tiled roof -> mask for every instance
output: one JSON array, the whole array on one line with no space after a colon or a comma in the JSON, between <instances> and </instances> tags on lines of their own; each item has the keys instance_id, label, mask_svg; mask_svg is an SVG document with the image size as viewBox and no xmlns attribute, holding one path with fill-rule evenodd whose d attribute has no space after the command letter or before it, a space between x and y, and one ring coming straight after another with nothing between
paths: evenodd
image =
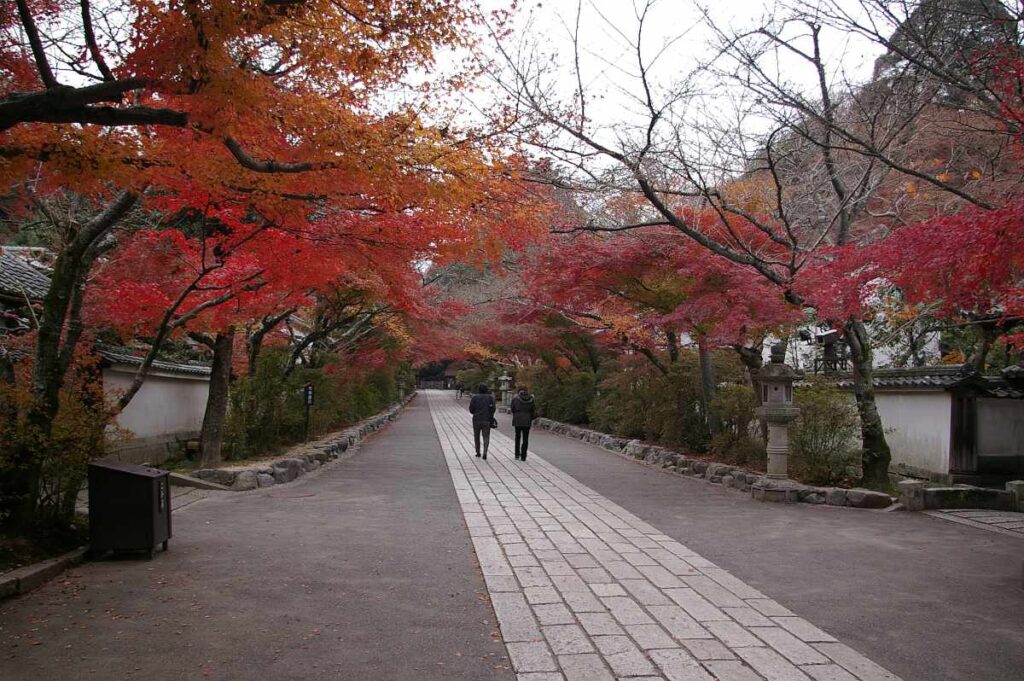
<instances>
[{"instance_id":1,"label":"tiled roof","mask_svg":"<svg viewBox=\"0 0 1024 681\"><path fill-rule=\"evenodd\" d=\"M889 369L876 369L873 373L873 385L875 389L886 391L929 391L946 390L970 386L980 390L983 395L997 398L1024 399L1024 390L1012 385L1000 376L981 376L969 365L937 366L917 368ZM849 374L837 376L836 385L841 388L852 389L853 381Z\"/></svg>"},{"instance_id":2,"label":"tiled roof","mask_svg":"<svg viewBox=\"0 0 1024 681\"><path fill-rule=\"evenodd\" d=\"M150 365L153 370L176 374L200 376L209 376L211 372L210 364L199 362L174 362L157 359ZM125 349L108 346L96 346L103 359L111 363L122 364L132 366L141 366L144 357L131 354Z\"/></svg>"},{"instance_id":3,"label":"tiled roof","mask_svg":"<svg viewBox=\"0 0 1024 681\"><path fill-rule=\"evenodd\" d=\"M50 279L32 266L22 258L4 253L0 249L0 293L19 298L26 296L33 301L41 301L46 295L50 286Z\"/></svg>"},{"instance_id":4,"label":"tiled roof","mask_svg":"<svg viewBox=\"0 0 1024 681\"><path fill-rule=\"evenodd\" d=\"M1006 399L1024 399L1024 389L1004 384L1002 385L989 385L985 391L985 395L990 397Z\"/></svg>"}]
</instances>

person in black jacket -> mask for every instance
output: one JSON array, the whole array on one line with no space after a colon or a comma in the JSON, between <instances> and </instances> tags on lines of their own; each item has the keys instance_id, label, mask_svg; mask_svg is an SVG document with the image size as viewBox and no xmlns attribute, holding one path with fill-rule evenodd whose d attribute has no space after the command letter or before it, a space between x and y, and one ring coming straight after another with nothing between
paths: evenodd
<instances>
[{"instance_id":1,"label":"person in black jacket","mask_svg":"<svg viewBox=\"0 0 1024 681\"><path fill-rule=\"evenodd\" d=\"M511 400L512 423L515 430L515 458L522 461L526 460L530 427L535 416L535 406L534 397L522 386L518 386L517 395Z\"/></svg>"},{"instance_id":2,"label":"person in black jacket","mask_svg":"<svg viewBox=\"0 0 1024 681\"><path fill-rule=\"evenodd\" d=\"M481 449L480 445L481 435L483 436L483 447L482 458L486 460L489 446L489 439L491 426L496 410L496 401L485 384L479 384L477 394L472 396L469 405L469 410L472 415L472 419L476 457L481 457Z\"/></svg>"}]
</instances>

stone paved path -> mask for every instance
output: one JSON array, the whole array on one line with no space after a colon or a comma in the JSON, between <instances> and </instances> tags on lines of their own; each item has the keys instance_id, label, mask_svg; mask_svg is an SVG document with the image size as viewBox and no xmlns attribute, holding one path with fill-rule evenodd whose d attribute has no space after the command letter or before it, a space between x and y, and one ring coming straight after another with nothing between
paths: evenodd
<instances>
[{"instance_id":1,"label":"stone paved path","mask_svg":"<svg viewBox=\"0 0 1024 681\"><path fill-rule=\"evenodd\" d=\"M489 460L474 458L470 422L463 404L444 393L429 391L431 413L511 660L520 681L598 681L620 678L678 681L855 681L893 680L897 677L704 558L533 454L524 463L513 460L511 439L493 430Z\"/></svg>"},{"instance_id":2,"label":"stone paved path","mask_svg":"<svg viewBox=\"0 0 1024 681\"><path fill-rule=\"evenodd\" d=\"M424 398L419 396L390 426L365 441L354 456L287 485L242 493L217 493L175 511L170 550L151 560L108 560L86 563L28 594L0 603L0 681L450 681L509 681L513 679L468 535ZM198 494L181 495L182 504Z\"/></svg>"},{"instance_id":3,"label":"stone paved path","mask_svg":"<svg viewBox=\"0 0 1024 681\"><path fill-rule=\"evenodd\" d=\"M929 515L951 521L979 528L1006 532L1024 538L1024 514L1015 512L978 510L956 510L929 511Z\"/></svg>"}]
</instances>

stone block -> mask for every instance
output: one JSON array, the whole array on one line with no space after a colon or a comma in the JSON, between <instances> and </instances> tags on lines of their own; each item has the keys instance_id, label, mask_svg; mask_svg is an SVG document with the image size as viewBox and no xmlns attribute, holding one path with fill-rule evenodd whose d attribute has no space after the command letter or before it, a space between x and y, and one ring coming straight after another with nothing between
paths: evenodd
<instances>
[{"instance_id":1,"label":"stone block","mask_svg":"<svg viewBox=\"0 0 1024 681\"><path fill-rule=\"evenodd\" d=\"M845 506L847 503L846 496L847 498L847 490L839 488L828 488L825 493L825 503L829 505L838 506Z\"/></svg>"},{"instance_id":2,"label":"stone block","mask_svg":"<svg viewBox=\"0 0 1024 681\"><path fill-rule=\"evenodd\" d=\"M1009 491L974 487L947 487L943 488L931 488L924 490L924 508L929 509L983 509L1008 511L1013 510L1014 502L1013 494Z\"/></svg>"},{"instance_id":3,"label":"stone block","mask_svg":"<svg viewBox=\"0 0 1024 681\"><path fill-rule=\"evenodd\" d=\"M271 474L267 474L262 472L257 474L257 483L260 488L272 486L276 483L275 477Z\"/></svg>"},{"instance_id":4,"label":"stone block","mask_svg":"<svg viewBox=\"0 0 1024 681\"><path fill-rule=\"evenodd\" d=\"M847 491L847 504L853 507L877 509L886 508L893 503L892 499L888 494L864 489L852 489Z\"/></svg>"},{"instance_id":5,"label":"stone block","mask_svg":"<svg viewBox=\"0 0 1024 681\"><path fill-rule=\"evenodd\" d=\"M771 502L782 502L791 503L799 501L799 493L803 486L790 480L773 480L765 478L751 486L751 494L752 498L758 501Z\"/></svg>"},{"instance_id":6,"label":"stone block","mask_svg":"<svg viewBox=\"0 0 1024 681\"><path fill-rule=\"evenodd\" d=\"M905 480L897 483L899 501L907 511L920 511L924 510L924 492L927 486L926 482L918 480Z\"/></svg>"},{"instance_id":7,"label":"stone block","mask_svg":"<svg viewBox=\"0 0 1024 681\"><path fill-rule=\"evenodd\" d=\"M201 469L193 472L191 475L196 478L229 487L234 483L236 472L220 469Z\"/></svg>"},{"instance_id":8,"label":"stone block","mask_svg":"<svg viewBox=\"0 0 1024 681\"><path fill-rule=\"evenodd\" d=\"M708 478L716 478L720 481L721 477L732 472L732 467L726 464L714 463L709 463L706 471L705 471ZM715 480L711 481L715 483Z\"/></svg>"},{"instance_id":9,"label":"stone block","mask_svg":"<svg viewBox=\"0 0 1024 681\"><path fill-rule=\"evenodd\" d=\"M15 595L18 593L18 579L15 577L6 576L0 577L0 601Z\"/></svg>"},{"instance_id":10,"label":"stone block","mask_svg":"<svg viewBox=\"0 0 1024 681\"><path fill-rule=\"evenodd\" d=\"M642 458L646 452L646 447L640 440L632 440L628 442L624 448L624 452L628 455L634 458Z\"/></svg>"},{"instance_id":11,"label":"stone block","mask_svg":"<svg viewBox=\"0 0 1024 681\"><path fill-rule=\"evenodd\" d=\"M236 491L244 491L258 488L258 473L254 470L244 470L237 473L231 488Z\"/></svg>"},{"instance_id":12,"label":"stone block","mask_svg":"<svg viewBox=\"0 0 1024 681\"><path fill-rule=\"evenodd\" d=\"M823 496L825 491L819 488L811 487L806 487L799 490L798 495L799 501L806 502L809 497L816 495Z\"/></svg>"},{"instance_id":13,"label":"stone block","mask_svg":"<svg viewBox=\"0 0 1024 681\"><path fill-rule=\"evenodd\" d=\"M1010 493L1013 499L1015 506L1015 510L1019 512L1024 512L1024 481L1020 480L1007 482L1005 486L1006 491Z\"/></svg>"},{"instance_id":14,"label":"stone block","mask_svg":"<svg viewBox=\"0 0 1024 681\"><path fill-rule=\"evenodd\" d=\"M733 487L735 480L735 476L731 475L724 475L721 479L721 483L726 487Z\"/></svg>"},{"instance_id":15,"label":"stone block","mask_svg":"<svg viewBox=\"0 0 1024 681\"><path fill-rule=\"evenodd\" d=\"M273 470L273 476L277 484L283 484L294 480L303 473L302 462L298 459L290 458L275 462L272 466Z\"/></svg>"}]
</instances>

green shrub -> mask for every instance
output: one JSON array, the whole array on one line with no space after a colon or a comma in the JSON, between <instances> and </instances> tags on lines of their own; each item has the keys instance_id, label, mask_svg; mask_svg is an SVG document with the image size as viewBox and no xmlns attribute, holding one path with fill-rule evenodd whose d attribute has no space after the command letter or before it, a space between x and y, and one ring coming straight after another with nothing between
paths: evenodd
<instances>
[{"instance_id":1,"label":"green shrub","mask_svg":"<svg viewBox=\"0 0 1024 681\"><path fill-rule=\"evenodd\" d=\"M465 391L469 393L475 393L478 386L482 383L487 384L490 389L494 392L497 387L492 379L492 374L494 374L494 369L490 367L476 367L469 369L461 370L456 373L456 381L462 383Z\"/></svg>"},{"instance_id":2,"label":"green shrub","mask_svg":"<svg viewBox=\"0 0 1024 681\"><path fill-rule=\"evenodd\" d=\"M392 367L377 369L352 376L342 364L329 363L323 368L298 367L286 378L283 373L288 353L282 349L267 349L261 356L255 375L237 378L232 384L226 429L224 452L227 459L249 458L268 453L284 445L302 441L305 435L305 406L303 400L303 385L312 384L315 398L310 414L310 439L376 414L398 399L398 377L403 376L407 386L413 383L407 367L399 369Z\"/></svg>"},{"instance_id":3,"label":"green shrub","mask_svg":"<svg viewBox=\"0 0 1024 681\"><path fill-rule=\"evenodd\" d=\"M765 464L766 458L765 444L760 434L760 426L756 415L757 401L754 391L750 387L741 385L729 385L718 389L713 405L720 423L720 432L711 439L711 450L717 459L727 463L743 466L750 465L761 467Z\"/></svg>"},{"instance_id":4,"label":"green shrub","mask_svg":"<svg viewBox=\"0 0 1024 681\"><path fill-rule=\"evenodd\" d=\"M661 430L648 421L660 384L659 375L644 357L623 357L614 362L607 363L602 371L594 399L589 409L590 422L595 429L627 438L654 439Z\"/></svg>"},{"instance_id":5,"label":"green shrub","mask_svg":"<svg viewBox=\"0 0 1024 681\"><path fill-rule=\"evenodd\" d=\"M706 452L710 442L701 388L698 356L696 352L683 350L676 362L669 365L667 374L663 373L642 355L624 355L612 360L606 360L597 374L587 371L556 371L546 364L540 363L521 368L517 373L517 382L527 385L536 396L540 415L564 422L589 425L594 429L627 438L637 438L683 448L693 452ZM720 381L736 381L742 376L742 368L732 352L723 351L714 355L716 379Z\"/></svg>"},{"instance_id":6,"label":"green shrub","mask_svg":"<svg viewBox=\"0 0 1024 681\"><path fill-rule=\"evenodd\" d=\"M815 382L798 388L795 393L795 401L801 410L800 416L790 427L790 458L789 469L793 477L812 484L835 484L848 482L847 468L859 464L857 441L859 434L859 420L856 408L849 397L828 382Z\"/></svg>"},{"instance_id":7,"label":"green shrub","mask_svg":"<svg viewBox=\"0 0 1024 681\"><path fill-rule=\"evenodd\" d=\"M64 534L74 518L78 494L86 480L88 462L103 457L108 443L123 438L125 433L112 424L114 412L104 396L102 380L96 357L84 342L68 370L59 393L59 408L51 424L50 432L45 435L29 426L27 418L33 398L31 390L32 357L26 356L16 364L0 365L0 459L0 526L7 525L17 507L31 507L32 531L41 535ZM23 488L20 483L27 478L32 482ZM7 490L17 490L19 494L10 494ZM14 341L26 342L24 336Z\"/></svg>"},{"instance_id":8,"label":"green shrub","mask_svg":"<svg viewBox=\"0 0 1024 681\"><path fill-rule=\"evenodd\" d=\"M648 418L657 424L655 439L664 444L683 448L696 453L707 453L710 443L710 435L707 425L707 416L703 400L698 354L692 351L682 351L678 361L671 366L668 374L662 377L659 392L663 397L654 405Z\"/></svg>"},{"instance_id":9,"label":"green shrub","mask_svg":"<svg viewBox=\"0 0 1024 681\"><path fill-rule=\"evenodd\" d=\"M699 369L696 353L682 352L678 361L670 366L668 374L664 374L643 356L622 356L615 362L607 363L597 389L598 395L590 409L591 421L597 429L613 433L621 437L645 439L698 452L706 452L709 439L701 392Z\"/></svg>"}]
</instances>

